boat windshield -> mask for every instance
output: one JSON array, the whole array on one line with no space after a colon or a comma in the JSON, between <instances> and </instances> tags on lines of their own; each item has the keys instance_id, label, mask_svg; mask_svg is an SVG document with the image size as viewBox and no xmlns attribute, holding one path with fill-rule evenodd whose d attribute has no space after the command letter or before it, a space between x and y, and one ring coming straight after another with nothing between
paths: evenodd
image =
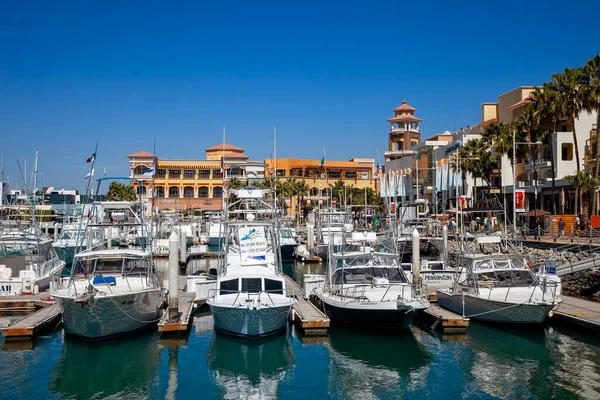
<instances>
[{"instance_id":1,"label":"boat windshield","mask_svg":"<svg viewBox=\"0 0 600 400\"><path fill-rule=\"evenodd\" d=\"M280 234L281 238L291 238L293 237L291 231L292 230L284 229L280 229Z\"/></svg>"},{"instance_id":2,"label":"boat windshield","mask_svg":"<svg viewBox=\"0 0 600 400\"><path fill-rule=\"evenodd\" d=\"M506 287L531 286L535 281L534 277L528 270L505 270L503 271L493 271L476 274L479 285L489 285L491 284L496 287Z\"/></svg>"},{"instance_id":3,"label":"boat windshield","mask_svg":"<svg viewBox=\"0 0 600 400\"><path fill-rule=\"evenodd\" d=\"M99 258L95 259L89 259L76 262L75 274L94 275L100 275L107 274L112 275L121 274L125 275L132 274L140 274L145 273L148 266L147 260L135 258Z\"/></svg>"},{"instance_id":4,"label":"boat windshield","mask_svg":"<svg viewBox=\"0 0 600 400\"><path fill-rule=\"evenodd\" d=\"M385 278L391 283L406 283L406 279L400 270L394 267L375 267L366 266L364 267L359 267L339 269L335 272L332 278L332 284L371 284L374 277L375 278Z\"/></svg>"}]
</instances>

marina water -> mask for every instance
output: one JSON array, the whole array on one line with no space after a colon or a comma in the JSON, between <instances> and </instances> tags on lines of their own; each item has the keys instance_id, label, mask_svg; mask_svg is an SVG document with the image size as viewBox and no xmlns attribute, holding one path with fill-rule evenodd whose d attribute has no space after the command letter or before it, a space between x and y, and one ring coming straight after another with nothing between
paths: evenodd
<instances>
[{"instance_id":1,"label":"marina water","mask_svg":"<svg viewBox=\"0 0 600 400\"><path fill-rule=\"evenodd\" d=\"M242 341L215 334L210 313L199 313L187 339L161 338L155 330L95 345L64 337L61 329L28 343L1 343L0 360L0 399L161 399L165 398L242 399L280 398L285 399L370 399L383 398L437 399L442 398L505 399L600 399L600 338L557 327L514 329L471 323L466 334L444 335L431 331L428 326L418 324L403 334L384 334L350 331L332 328L328 336L319 338L304 336L292 327L283 335L261 342ZM284 270L301 284L303 274L323 272L318 265L288 264ZM194 260L188 268L192 271L206 268L208 260ZM6 324L9 318L0 318L0 323Z\"/></svg>"}]
</instances>

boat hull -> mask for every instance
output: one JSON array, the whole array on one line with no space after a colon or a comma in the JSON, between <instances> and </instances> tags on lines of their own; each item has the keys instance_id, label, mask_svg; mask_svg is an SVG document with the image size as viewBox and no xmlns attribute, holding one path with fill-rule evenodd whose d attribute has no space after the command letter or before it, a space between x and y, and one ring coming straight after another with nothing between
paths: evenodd
<instances>
[{"instance_id":1,"label":"boat hull","mask_svg":"<svg viewBox=\"0 0 600 400\"><path fill-rule=\"evenodd\" d=\"M293 261L294 259L294 252L298 244L290 244L286 245L280 245L282 261L286 262Z\"/></svg>"},{"instance_id":2,"label":"boat hull","mask_svg":"<svg viewBox=\"0 0 600 400\"><path fill-rule=\"evenodd\" d=\"M229 307L216 305L208 301L213 315L215 329L227 334L244 337L253 338L258 338L279 333L286 328L291 304L269 307L265 307L258 309L250 309L247 307Z\"/></svg>"},{"instance_id":3,"label":"boat hull","mask_svg":"<svg viewBox=\"0 0 600 400\"><path fill-rule=\"evenodd\" d=\"M165 296L158 288L144 291L108 296L101 296L97 295L86 303L77 303L73 297L66 298L55 296L57 302L61 308L65 333L92 340L98 340L130 333L144 328L158 319L160 310Z\"/></svg>"},{"instance_id":4,"label":"boat hull","mask_svg":"<svg viewBox=\"0 0 600 400\"><path fill-rule=\"evenodd\" d=\"M319 307L330 319L335 324L349 327L365 329L386 329L403 330L409 328L416 314L420 311L409 307L385 308L367 307L362 307L358 304L355 305L350 302L337 304L316 293L311 296L311 301Z\"/></svg>"},{"instance_id":5,"label":"boat hull","mask_svg":"<svg viewBox=\"0 0 600 400\"><path fill-rule=\"evenodd\" d=\"M496 323L507 324L540 324L544 323L550 312L556 306L553 304L541 304L541 305L530 303L523 304L502 302L479 298L471 295L464 295L464 315L474 320ZM445 291L437 290L438 302L440 306L453 312L459 315L463 315L462 294L450 294Z\"/></svg>"}]
</instances>

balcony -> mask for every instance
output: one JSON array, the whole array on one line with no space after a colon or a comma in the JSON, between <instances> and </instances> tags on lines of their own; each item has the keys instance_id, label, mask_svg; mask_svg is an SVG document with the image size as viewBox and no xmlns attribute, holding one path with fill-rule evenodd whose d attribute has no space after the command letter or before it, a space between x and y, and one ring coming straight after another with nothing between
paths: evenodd
<instances>
[{"instance_id":1,"label":"balcony","mask_svg":"<svg viewBox=\"0 0 600 400\"><path fill-rule=\"evenodd\" d=\"M539 188L543 187L546 183L547 179L539 179L537 180L521 181L517 181L517 187L520 188L527 188L536 186Z\"/></svg>"},{"instance_id":2,"label":"balcony","mask_svg":"<svg viewBox=\"0 0 600 400\"><path fill-rule=\"evenodd\" d=\"M539 159L532 162L528 162L525 166L524 168L526 172L533 171L534 169L534 164L537 171L540 171L544 169L551 168L551 164L550 160L546 159Z\"/></svg>"}]
</instances>

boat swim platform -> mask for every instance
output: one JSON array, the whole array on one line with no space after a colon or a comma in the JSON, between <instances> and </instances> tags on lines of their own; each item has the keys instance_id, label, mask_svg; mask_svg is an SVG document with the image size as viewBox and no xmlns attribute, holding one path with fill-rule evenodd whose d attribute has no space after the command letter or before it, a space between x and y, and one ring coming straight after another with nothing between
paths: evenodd
<instances>
[{"instance_id":1,"label":"boat swim platform","mask_svg":"<svg viewBox=\"0 0 600 400\"><path fill-rule=\"evenodd\" d=\"M465 333L470 323L470 319L454 313L441 307L436 303L430 303L430 307L423 311L420 316L422 319L426 319L430 321L434 321L431 327L433 329L438 329L445 333Z\"/></svg>"},{"instance_id":2,"label":"boat swim platform","mask_svg":"<svg viewBox=\"0 0 600 400\"><path fill-rule=\"evenodd\" d=\"M330 324L330 319L308 300L304 296L304 292L300 286L287 275L285 275L286 283L286 287L289 289L293 289L295 293L300 293L300 296L296 296L297 302L293 307L291 317L296 326L302 330L305 335L327 335Z\"/></svg>"},{"instance_id":3,"label":"boat swim platform","mask_svg":"<svg viewBox=\"0 0 600 400\"><path fill-rule=\"evenodd\" d=\"M7 340L30 340L51 328L56 328L61 321L62 314L60 308L57 304L53 304L17 320L7 326L2 328L2 335Z\"/></svg>"},{"instance_id":4,"label":"boat swim platform","mask_svg":"<svg viewBox=\"0 0 600 400\"><path fill-rule=\"evenodd\" d=\"M167 307L164 312L162 317L158 323L158 331L162 334L177 334L187 332L191 325L191 321L193 314L198 307L194 301L195 293L190 293L179 290L178 297L178 313L177 320L173 321L169 321L169 308Z\"/></svg>"},{"instance_id":5,"label":"boat swim platform","mask_svg":"<svg viewBox=\"0 0 600 400\"><path fill-rule=\"evenodd\" d=\"M322 263L322 258L318 256L297 256L296 259L301 262L308 263Z\"/></svg>"},{"instance_id":6,"label":"boat swim platform","mask_svg":"<svg viewBox=\"0 0 600 400\"><path fill-rule=\"evenodd\" d=\"M551 320L554 323L561 324L567 326L576 326L600 333L600 302L590 301L569 296L563 296L563 300L558 309L554 311Z\"/></svg>"}]
</instances>

